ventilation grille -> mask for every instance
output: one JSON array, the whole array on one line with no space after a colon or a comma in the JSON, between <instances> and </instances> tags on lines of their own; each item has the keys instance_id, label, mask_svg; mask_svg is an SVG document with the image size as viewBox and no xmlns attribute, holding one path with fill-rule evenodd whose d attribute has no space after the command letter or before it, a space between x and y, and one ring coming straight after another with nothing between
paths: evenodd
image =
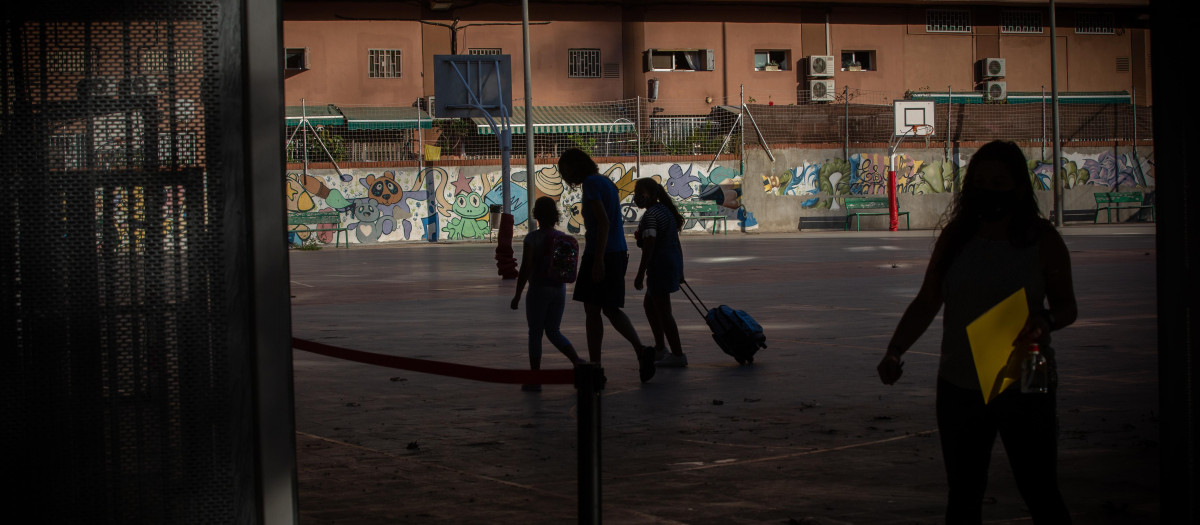
<instances>
[{"instance_id":1,"label":"ventilation grille","mask_svg":"<svg viewBox=\"0 0 1200 525\"><path fill-rule=\"evenodd\" d=\"M238 58L237 2L200 0L120 2L53 2L6 10L0 30L3 166L14 199L0 211L4 243L0 288L5 304L4 421L21 429L11 450L37 466L17 482L53 505L34 506L38 521L50 523L231 523L246 517L235 493L254 478L235 478L231 362L227 316L233 316L228 299L226 223L227 176L221 131L222 56Z\"/></svg>"}]
</instances>

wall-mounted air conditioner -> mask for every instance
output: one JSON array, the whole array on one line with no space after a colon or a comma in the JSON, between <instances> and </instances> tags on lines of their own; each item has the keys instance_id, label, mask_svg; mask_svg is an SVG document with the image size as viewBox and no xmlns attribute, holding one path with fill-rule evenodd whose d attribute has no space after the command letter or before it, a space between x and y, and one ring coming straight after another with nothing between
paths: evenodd
<instances>
[{"instance_id":1,"label":"wall-mounted air conditioner","mask_svg":"<svg viewBox=\"0 0 1200 525\"><path fill-rule=\"evenodd\" d=\"M987 101L1003 101L1007 98L1006 82L1000 81L990 81L985 83L985 91L984 96Z\"/></svg>"},{"instance_id":2,"label":"wall-mounted air conditioner","mask_svg":"<svg viewBox=\"0 0 1200 525\"><path fill-rule=\"evenodd\" d=\"M824 79L820 80L809 80L810 101L817 102L825 102L834 101L836 97L834 83L834 79Z\"/></svg>"},{"instance_id":3,"label":"wall-mounted air conditioner","mask_svg":"<svg viewBox=\"0 0 1200 525\"><path fill-rule=\"evenodd\" d=\"M833 56L812 55L807 58L807 73L809 77L819 78L826 77L833 77L836 64Z\"/></svg>"},{"instance_id":4,"label":"wall-mounted air conditioner","mask_svg":"<svg viewBox=\"0 0 1200 525\"><path fill-rule=\"evenodd\" d=\"M982 76L985 78L1002 78L1006 76L1005 58L984 58L982 61Z\"/></svg>"}]
</instances>

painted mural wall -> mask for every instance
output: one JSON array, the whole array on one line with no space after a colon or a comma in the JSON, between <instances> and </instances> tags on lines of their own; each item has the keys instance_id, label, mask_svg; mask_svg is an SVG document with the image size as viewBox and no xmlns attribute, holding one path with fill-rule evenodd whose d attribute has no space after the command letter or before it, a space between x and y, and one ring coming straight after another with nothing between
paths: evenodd
<instances>
[{"instance_id":1,"label":"painted mural wall","mask_svg":"<svg viewBox=\"0 0 1200 525\"><path fill-rule=\"evenodd\" d=\"M632 161L601 165L602 174L618 185L626 223L637 222L641 212L632 204L633 183L643 175L656 179L680 202L711 203L732 227L744 231L795 231L798 219L806 215L842 215L842 198L853 195L886 195L889 158L882 152L853 153L848 159L837 158L838 150L775 150L777 161L768 163L765 155L747 154L746 183L735 168L716 165L709 171L706 163L643 163L641 175ZM286 175L287 204L289 212L338 211L353 243L408 241L456 241L485 239L490 235L489 206L503 202L500 166L429 167L425 168L365 168L342 170L341 177L333 170L290 171ZM1153 192L1155 184L1153 152L1149 147L1138 152L1093 148L1065 152L1061 160L1067 192L1065 210L1093 208L1092 193L1115 188ZM959 186L971 152L964 151L944 161L940 152L925 151L898 156L897 181L902 207L913 212L913 228L932 228L948 204L948 196ZM516 226L521 229L528 220L527 186L532 183L537 197L548 196L557 201L564 218L560 227L577 234L583 231L579 190L566 187L554 165L541 165L531 178L525 170L512 170L510 200ZM1036 189L1048 192L1040 200L1047 206L1053 166L1031 154L1028 171ZM313 225L290 226L289 241L333 243L333 232L315 232ZM684 228L699 232L713 226L707 221L689 220Z\"/></svg>"},{"instance_id":2,"label":"painted mural wall","mask_svg":"<svg viewBox=\"0 0 1200 525\"><path fill-rule=\"evenodd\" d=\"M290 171L286 175L287 209L291 212L337 211L354 244L399 241L456 241L486 239L490 234L489 216L490 206L503 203L502 177L499 167L462 166L458 167L355 169L342 170L341 175L333 170ZM709 171L706 164L670 163L666 164L643 164L642 171L662 184L669 194L680 202L711 203L732 228L755 229L755 218L741 205L742 181L736 169L716 165ZM574 233L582 232L581 191L565 186L555 164L538 167L532 177L524 170L512 170L509 192L511 208L516 226L521 229L529 218L528 186L533 183L536 198L547 195L557 201L564 219L560 227ZM640 211L631 203L634 184L639 177L635 163L615 163L600 166L602 173L617 185L623 205L623 215L627 223L640 219ZM334 232L313 231L329 225L296 225L289 227L289 241L296 244L312 240L323 243L334 242ZM706 221L692 219L685 224L685 229L699 230L712 226Z\"/></svg>"},{"instance_id":3,"label":"painted mural wall","mask_svg":"<svg viewBox=\"0 0 1200 525\"><path fill-rule=\"evenodd\" d=\"M883 149L853 153L845 160L840 149L774 149L774 162L761 150L746 151L746 179L761 185L761 191L748 192L741 201L756 217L761 231L795 231L815 224L817 228L839 227L838 219L844 217L844 197L856 195L887 195L889 159ZM1064 210L1079 212L1081 218L1096 207L1092 193L1108 191L1142 191L1152 195L1155 187L1153 148L1139 148L1135 156L1131 148L1081 147L1064 151L1061 162L1064 185ZM946 159L941 148L913 148L898 155L896 169L898 197L901 208L910 212L913 229L935 228L952 200L952 194L958 188L974 149L957 151ZM1053 166L1048 160L1041 160L1040 148L1024 148L1028 160L1028 174L1038 192L1044 214L1052 207L1051 183Z\"/></svg>"},{"instance_id":4,"label":"painted mural wall","mask_svg":"<svg viewBox=\"0 0 1200 525\"><path fill-rule=\"evenodd\" d=\"M838 209L837 196L887 194L889 163L888 155L879 153L871 154L856 153L845 159L804 160L803 164L760 175L765 192L772 195L801 197L803 208ZM1064 154L1061 164L1065 187L1069 189L1085 186L1146 190L1154 186L1153 159L1149 154L1136 158L1130 153L1117 153L1107 150L1095 154L1081 153ZM926 161L901 153L897 157L896 176L898 193L912 195L954 192L971 157L961 155L945 160ZM1036 190L1050 190L1054 166L1047 160L1028 160L1029 175Z\"/></svg>"}]
</instances>

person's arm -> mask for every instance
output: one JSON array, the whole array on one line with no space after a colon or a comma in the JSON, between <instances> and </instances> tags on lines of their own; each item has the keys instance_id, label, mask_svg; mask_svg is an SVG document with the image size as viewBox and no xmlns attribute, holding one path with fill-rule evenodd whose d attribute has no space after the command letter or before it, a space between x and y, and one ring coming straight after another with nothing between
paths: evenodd
<instances>
[{"instance_id":1,"label":"person's arm","mask_svg":"<svg viewBox=\"0 0 1200 525\"><path fill-rule=\"evenodd\" d=\"M510 308L516 310L519 304L522 292L529 279L531 272L531 268L533 260L532 251L530 248L530 243L526 242L523 246L522 260L516 285L516 292L510 304Z\"/></svg>"},{"instance_id":2,"label":"person's arm","mask_svg":"<svg viewBox=\"0 0 1200 525\"><path fill-rule=\"evenodd\" d=\"M642 253L634 283L635 290L642 290L646 271L655 248L655 235L646 236L644 235L642 239Z\"/></svg>"},{"instance_id":3,"label":"person's arm","mask_svg":"<svg viewBox=\"0 0 1200 525\"><path fill-rule=\"evenodd\" d=\"M948 237L944 231L934 248L921 288L917 295L906 309L887 347L885 355L877 367L881 381L885 384L894 384L902 374L902 363L899 357L910 348L924 332L935 318L943 303L942 284L943 266L946 262L946 246Z\"/></svg>"},{"instance_id":4,"label":"person's arm","mask_svg":"<svg viewBox=\"0 0 1200 525\"><path fill-rule=\"evenodd\" d=\"M596 230L594 238L594 242L597 246L592 251L595 256L592 269L592 277L593 281L603 281L605 273L604 258L606 251L610 223L602 203L601 199L593 199L584 202L584 205L594 218L594 226Z\"/></svg>"},{"instance_id":5,"label":"person's arm","mask_svg":"<svg viewBox=\"0 0 1200 525\"><path fill-rule=\"evenodd\" d=\"M1031 311L1025 325L1014 341L1014 345L1026 345L1036 342L1045 334L1065 327L1075 322L1078 312L1076 299L1074 294L1069 252L1060 234L1047 224L1039 240L1039 251L1046 290L1046 298L1050 308L1039 311Z\"/></svg>"}]
</instances>

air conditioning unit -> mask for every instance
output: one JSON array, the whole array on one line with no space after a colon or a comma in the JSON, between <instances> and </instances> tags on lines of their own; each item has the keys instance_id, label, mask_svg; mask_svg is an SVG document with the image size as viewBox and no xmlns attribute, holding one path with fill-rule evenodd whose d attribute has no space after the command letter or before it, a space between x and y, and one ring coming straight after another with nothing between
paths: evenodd
<instances>
[{"instance_id":1,"label":"air conditioning unit","mask_svg":"<svg viewBox=\"0 0 1200 525\"><path fill-rule=\"evenodd\" d=\"M984 96L987 101L1003 101L1007 98L1006 82L1000 81L990 81L985 83L985 91Z\"/></svg>"},{"instance_id":2,"label":"air conditioning unit","mask_svg":"<svg viewBox=\"0 0 1200 525\"><path fill-rule=\"evenodd\" d=\"M812 55L807 58L807 66L808 76L817 78L824 77L831 77L834 75L835 63L833 56Z\"/></svg>"},{"instance_id":3,"label":"air conditioning unit","mask_svg":"<svg viewBox=\"0 0 1200 525\"><path fill-rule=\"evenodd\" d=\"M985 78L1002 78L1006 76L1005 58L984 58L982 61L982 76Z\"/></svg>"},{"instance_id":4,"label":"air conditioning unit","mask_svg":"<svg viewBox=\"0 0 1200 525\"><path fill-rule=\"evenodd\" d=\"M836 97L835 88L833 79L823 79L821 80L810 80L810 101L817 102L825 102L834 101Z\"/></svg>"}]
</instances>

